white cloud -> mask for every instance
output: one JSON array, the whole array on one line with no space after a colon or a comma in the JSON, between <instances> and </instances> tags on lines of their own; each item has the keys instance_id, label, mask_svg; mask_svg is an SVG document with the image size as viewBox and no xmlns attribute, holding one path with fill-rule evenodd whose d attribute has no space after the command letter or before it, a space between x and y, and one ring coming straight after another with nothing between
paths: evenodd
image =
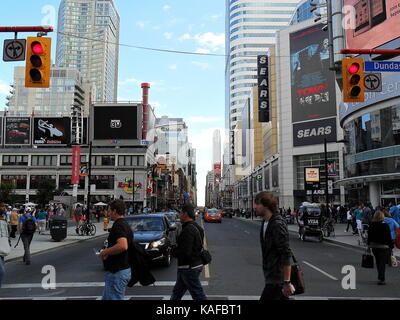
<instances>
[{"instance_id":1,"label":"white cloud","mask_svg":"<svg viewBox=\"0 0 400 320\"><path fill-rule=\"evenodd\" d=\"M173 35L173 33L169 32L165 32L164 35L164 37L168 40L172 39Z\"/></svg>"},{"instance_id":2,"label":"white cloud","mask_svg":"<svg viewBox=\"0 0 400 320\"><path fill-rule=\"evenodd\" d=\"M167 11L167 10L171 9L171 6L168 5L164 5L163 10Z\"/></svg>"},{"instance_id":3,"label":"white cloud","mask_svg":"<svg viewBox=\"0 0 400 320\"><path fill-rule=\"evenodd\" d=\"M218 19L223 16L221 15L223 14L214 14L216 15L211 15L211 18L216 20L217 19Z\"/></svg>"},{"instance_id":4,"label":"white cloud","mask_svg":"<svg viewBox=\"0 0 400 320\"><path fill-rule=\"evenodd\" d=\"M9 95L10 93L10 91L11 87L2 80L0 80L0 94L5 95Z\"/></svg>"},{"instance_id":5,"label":"white cloud","mask_svg":"<svg viewBox=\"0 0 400 320\"><path fill-rule=\"evenodd\" d=\"M219 34L215 34L211 32L205 32L207 33L200 34L196 34L195 36L195 40L203 47L207 47L212 49L217 48L224 47L225 43L225 37L224 33Z\"/></svg>"},{"instance_id":6,"label":"white cloud","mask_svg":"<svg viewBox=\"0 0 400 320\"><path fill-rule=\"evenodd\" d=\"M168 69L172 70L176 70L177 69L177 65L175 64L168 66Z\"/></svg>"},{"instance_id":7,"label":"white cloud","mask_svg":"<svg viewBox=\"0 0 400 320\"><path fill-rule=\"evenodd\" d=\"M147 24L149 24L149 21L138 21L136 22L136 26L137 26L142 29L144 29Z\"/></svg>"},{"instance_id":8,"label":"white cloud","mask_svg":"<svg viewBox=\"0 0 400 320\"><path fill-rule=\"evenodd\" d=\"M159 26L153 26L152 29L155 30L159 30L162 28Z\"/></svg>"},{"instance_id":9,"label":"white cloud","mask_svg":"<svg viewBox=\"0 0 400 320\"><path fill-rule=\"evenodd\" d=\"M201 48L200 48L196 50L195 53L199 53L208 54L210 53L210 50Z\"/></svg>"},{"instance_id":10,"label":"white cloud","mask_svg":"<svg viewBox=\"0 0 400 320\"><path fill-rule=\"evenodd\" d=\"M221 118L217 118L207 117L200 116L196 117L192 117L188 118L189 123L190 122L197 123L212 123L222 121L222 119Z\"/></svg>"},{"instance_id":11,"label":"white cloud","mask_svg":"<svg viewBox=\"0 0 400 320\"><path fill-rule=\"evenodd\" d=\"M181 36L178 40L182 42L183 41L192 39L191 35L187 33L185 33L185 34Z\"/></svg>"},{"instance_id":12,"label":"white cloud","mask_svg":"<svg viewBox=\"0 0 400 320\"><path fill-rule=\"evenodd\" d=\"M201 68L203 70L209 69L210 66L209 63L201 62L193 61L192 64L197 66Z\"/></svg>"}]
</instances>

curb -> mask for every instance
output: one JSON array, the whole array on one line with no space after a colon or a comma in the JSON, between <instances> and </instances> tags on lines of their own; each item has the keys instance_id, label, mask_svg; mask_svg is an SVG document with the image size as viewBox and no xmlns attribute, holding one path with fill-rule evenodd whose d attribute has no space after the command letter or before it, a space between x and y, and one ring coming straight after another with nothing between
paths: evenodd
<instances>
[{"instance_id":1,"label":"curb","mask_svg":"<svg viewBox=\"0 0 400 320\"><path fill-rule=\"evenodd\" d=\"M67 243L63 244L56 247L45 249L31 253L31 256L34 256L40 254L45 253L70 246L83 242L99 238L103 236L105 236L109 233L105 234L94 236L93 237L79 240L77 240L73 241L75 242ZM6 260L5 263L6 264L20 259L23 258L23 255L16 257Z\"/></svg>"}]
</instances>

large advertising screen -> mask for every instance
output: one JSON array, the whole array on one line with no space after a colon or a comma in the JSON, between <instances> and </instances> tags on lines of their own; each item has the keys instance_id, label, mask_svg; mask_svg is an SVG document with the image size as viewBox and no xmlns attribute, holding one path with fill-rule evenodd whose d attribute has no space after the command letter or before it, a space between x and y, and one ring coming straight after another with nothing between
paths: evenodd
<instances>
[{"instance_id":1,"label":"large advertising screen","mask_svg":"<svg viewBox=\"0 0 400 320\"><path fill-rule=\"evenodd\" d=\"M33 142L34 145L66 145L70 143L71 137L70 118L66 117L62 118L35 117L34 119Z\"/></svg>"},{"instance_id":2,"label":"large advertising screen","mask_svg":"<svg viewBox=\"0 0 400 320\"><path fill-rule=\"evenodd\" d=\"M290 34L291 75L292 107L292 123L336 116L336 106L335 73L329 70L329 53L328 46L329 42L327 33L322 30L323 26L321 24Z\"/></svg>"},{"instance_id":3,"label":"large advertising screen","mask_svg":"<svg viewBox=\"0 0 400 320\"><path fill-rule=\"evenodd\" d=\"M139 139L138 134L138 121L137 116L138 110L138 106L114 106L106 107L94 106L94 140L134 140Z\"/></svg>"},{"instance_id":4,"label":"large advertising screen","mask_svg":"<svg viewBox=\"0 0 400 320\"><path fill-rule=\"evenodd\" d=\"M356 49L373 49L393 40L400 37L400 0L344 0L344 6L351 6L346 9L346 34L347 48Z\"/></svg>"},{"instance_id":5,"label":"large advertising screen","mask_svg":"<svg viewBox=\"0 0 400 320\"><path fill-rule=\"evenodd\" d=\"M4 139L5 145L30 145L31 120L29 117L5 117L5 135Z\"/></svg>"}]
</instances>

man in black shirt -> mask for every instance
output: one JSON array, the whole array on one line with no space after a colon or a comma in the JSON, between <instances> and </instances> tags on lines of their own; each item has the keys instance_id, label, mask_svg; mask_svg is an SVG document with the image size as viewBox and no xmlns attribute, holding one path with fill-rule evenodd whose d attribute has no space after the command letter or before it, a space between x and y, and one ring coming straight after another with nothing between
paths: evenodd
<instances>
[{"instance_id":1,"label":"man in black shirt","mask_svg":"<svg viewBox=\"0 0 400 320\"><path fill-rule=\"evenodd\" d=\"M131 272L129 260L129 247L132 243L133 239L133 233L129 225L124 218L126 209L124 202L121 200L115 200L109 205L108 212L111 219L114 223L110 232L108 239L108 248L100 252L100 256L103 261L106 272L105 277L105 286L102 300L124 300L124 298L126 287L131 277Z\"/></svg>"}]
</instances>

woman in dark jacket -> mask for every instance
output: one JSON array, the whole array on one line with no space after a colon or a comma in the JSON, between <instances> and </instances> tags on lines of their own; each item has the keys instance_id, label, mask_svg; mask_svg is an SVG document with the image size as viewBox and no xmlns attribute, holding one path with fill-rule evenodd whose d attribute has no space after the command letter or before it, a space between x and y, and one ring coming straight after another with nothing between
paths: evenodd
<instances>
[{"instance_id":1,"label":"woman in dark jacket","mask_svg":"<svg viewBox=\"0 0 400 320\"><path fill-rule=\"evenodd\" d=\"M378 273L378 285L385 285L385 266L389 260L389 255L393 246L393 242L391 238L391 232L389 227L384 221L385 217L383 211L377 211L374 216L368 232L368 244L369 248L372 248L372 252L375 257Z\"/></svg>"}]
</instances>

